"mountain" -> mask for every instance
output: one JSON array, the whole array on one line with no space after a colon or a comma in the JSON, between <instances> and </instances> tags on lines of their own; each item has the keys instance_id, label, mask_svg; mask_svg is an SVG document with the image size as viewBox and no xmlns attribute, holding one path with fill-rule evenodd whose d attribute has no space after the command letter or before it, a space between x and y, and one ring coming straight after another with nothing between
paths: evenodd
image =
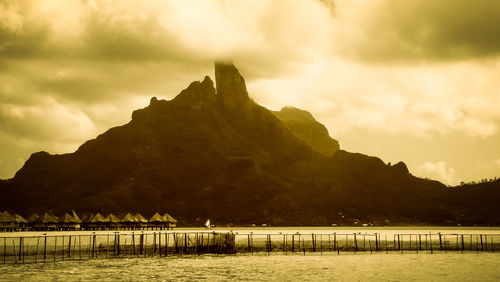
<instances>
[{"instance_id":1,"label":"mountain","mask_svg":"<svg viewBox=\"0 0 500 282\"><path fill-rule=\"evenodd\" d=\"M293 108L285 108L278 112L272 112L254 102L248 95L244 79L232 63L215 63L216 87L208 76L192 83L173 99L168 101L152 98L148 106L133 112L130 123L113 128L81 145L74 153L55 155L44 152L34 153L12 179L0 181L0 206L26 214L48 210L59 212L75 209L80 212L109 212L132 211L147 214L167 210L183 224L197 224L203 219L209 218L217 224L250 224L301 225L352 224L357 221L379 224L453 224L472 221L483 214L475 210L476 204L463 205L464 197L474 198L476 194L450 193L450 189L437 181L425 180L412 176L404 163L389 165L377 158L340 150L337 141L328 136L328 131L307 112ZM499 199L497 184L490 194L491 198L483 212L499 211L491 199ZM498 224L498 218L490 216L485 223Z\"/></svg>"},{"instance_id":2,"label":"mountain","mask_svg":"<svg viewBox=\"0 0 500 282\"><path fill-rule=\"evenodd\" d=\"M315 119L309 112L293 107L285 107L278 111L272 113L290 130L300 139L307 143L310 147L319 152L328 156L332 155L339 150L339 144L337 140L331 138L326 127Z\"/></svg>"}]
</instances>

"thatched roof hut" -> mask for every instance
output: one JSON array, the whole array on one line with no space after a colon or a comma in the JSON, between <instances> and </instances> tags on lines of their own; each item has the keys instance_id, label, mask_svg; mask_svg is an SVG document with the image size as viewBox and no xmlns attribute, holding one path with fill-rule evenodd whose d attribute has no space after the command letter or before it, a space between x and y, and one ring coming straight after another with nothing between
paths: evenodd
<instances>
[{"instance_id":1,"label":"thatched roof hut","mask_svg":"<svg viewBox=\"0 0 500 282\"><path fill-rule=\"evenodd\" d=\"M136 222L141 223L146 223L149 221L146 218L139 213L137 213L134 217L136 220Z\"/></svg>"},{"instance_id":2,"label":"thatched roof hut","mask_svg":"<svg viewBox=\"0 0 500 282\"><path fill-rule=\"evenodd\" d=\"M39 218L40 216L37 214L36 213L32 214L28 219L28 222L31 223L32 223L36 222Z\"/></svg>"},{"instance_id":3,"label":"thatched roof hut","mask_svg":"<svg viewBox=\"0 0 500 282\"><path fill-rule=\"evenodd\" d=\"M156 223L154 224L164 223L165 221L163 217L157 212L149 219L149 223Z\"/></svg>"},{"instance_id":4,"label":"thatched roof hut","mask_svg":"<svg viewBox=\"0 0 500 282\"><path fill-rule=\"evenodd\" d=\"M25 218L20 215L16 213L15 215L14 213L13 219L14 217L14 222L17 224L23 225L21 224L27 224L28 222Z\"/></svg>"},{"instance_id":5,"label":"thatched roof hut","mask_svg":"<svg viewBox=\"0 0 500 282\"><path fill-rule=\"evenodd\" d=\"M74 210L72 210L72 214L71 214L73 218L74 218L77 223L82 223L82 220L81 219Z\"/></svg>"},{"instance_id":6,"label":"thatched roof hut","mask_svg":"<svg viewBox=\"0 0 500 282\"><path fill-rule=\"evenodd\" d=\"M73 224L78 223L75 218L71 215L67 213L66 213L61 217L59 219L59 223L69 224Z\"/></svg>"},{"instance_id":7,"label":"thatched roof hut","mask_svg":"<svg viewBox=\"0 0 500 282\"><path fill-rule=\"evenodd\" d=\"M91 219L95 216L91 213L87 213L83 214L80 218L80 219L82 222L83 223L90 223Z\"/></svg>"},{"instance_id":8,"label":"thatched roof hut","mask_svg":"<svg viewBox=\"0 0 500 282\"><path fill-rule=\"evenodd\" d=\"M54 224L58 222L58 217L54 215L51 215L47 213L44 213L43 215L39 217L36 221L37 223L48 224Z\"/></svg>"},{"instance_id":9,"label":"thatched roof hut","mask_svg":"<svg viewBox=\"0 0 500 282\"><path fill-rule=\"evenodd\" d=\"M98 224L102 224L106 222L106 220L99 212L93 216L90 220L89 222L91 223Z\"/></svg>"},{"instance_id":10,"label":"thatched roof hut","mask_svg":"<svg viewBox=\"0 0 500 282\"><path fill-rule=\"evenodd\" d=\"M109 214L105 217L106 222L110 223L114 223L116 224L121 222L121 221L118 217L111 213Z\"/></svg>"},{"instance_id":11,"label":"thatched roof hut","mask_svg":"<svg viewBox=\"0 0 500 282\"><path fill-rule=\"evenodd\" d=\"M3 211L5 212L0 212L0 224L5 225L3 224L8 224L14 222L14 220L13 216L8 213L8 211Z\"/></svg>"},{"instance_id":12,"label":"thatched roof hut","mask_svg":"<svg viewBox=\"0 0 500 282\"><path fill-rule=\"evenodd\" d=\"M122 223L136 223L136 220L132 214L128 213L119 221Z\"/></svg>"},{"instance_id":13,"label":"thatched roof hut","mask_svg":"<svg viewBox=\"0 0 500 282\"><path fill-rule=\"evenodd\" d=\"M166 212L163 216L164 221L167 222L173 223L177 223L177 220L171 216L167 213Z\"/></svg>"}]
</instances>

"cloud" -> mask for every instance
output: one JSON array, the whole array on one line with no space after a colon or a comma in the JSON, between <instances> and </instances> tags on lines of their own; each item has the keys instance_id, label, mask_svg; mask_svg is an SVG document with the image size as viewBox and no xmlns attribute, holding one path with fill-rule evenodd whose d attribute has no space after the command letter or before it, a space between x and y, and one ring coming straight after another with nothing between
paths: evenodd
<instances>
[{"instance_id":1,"label":"cloud","mask_svg":"<svg viewBox=\"0 0 500 282\"><path fill-rule=\"evenodd\" d=\"M407 67L403 66L363 65L336 58L320 58L303 64L302 71L289 76L283 76L279 79L272 78L255 80L249 83L249 89L258 101L268 105L275 110L285 105L300 105L311 111L330 128L334 136L340 136L354 130L371 130L409 134L418 137L429 137L436 133L443 135L458 132L471 137L487 138L496 134L499 129L500 114L496 106L500 101L500 96L496 91L495 81L500 72L500 66L493 66L474 63ZM269 93L287 93L270 97Z\"/></svg>"},{"instance_id":2,"label":"cloud","mask_svg":"<svg viewBox=\"0 0 500 282\"><path fill-rule=\"evenodd\" d=\"M456 184L455 170L453 168L449 167L447 163L443 161L439 161L437 162L426 162L418 167L417 172L422 176L440 180L444 182L445 184L454 185Z\"/></svg>"},{"instance_id":3,"label":"cloud","mask_svg":"<svg viewBox=\"0 0 500 282\"><path fill-rule=\"evenodd\" d=\"M356 59L378 62L438 61L461 60L482 57L497 57L500 53L500 2L487 0L472 1L466 0L444 0L440 1L426 0L375 0L373 1L336 1L336 7L339 33L338 42L344 43L338 50Z\"/></svg>"},{"instance_id":4,"label":"cloud","mask_svg":"<svg viewBox=\"0 0 500 282\"><path fill-rule=\"evenodd\" d=\"M3 162L0 166L0 177L11 177L17 168L17 159L25 159L34 151L45 150L55 153L68 152L110 127L126 123L134 109L146 106L151 96L170 99L191 82L212 74L214 58L231 58L245 77L250 94L258 102L272 109L293 105L311 111L318 120L325 123L334 137L339 139L342 147L369 148L366 140L360 140L357 147L352 142L365 132L377 132L376 136L391 136L401 141L403 135L431 141L438 137L454 142L452 136L484 142L498 139L500 123L498 78L500 74L498 54L498 5L492 1L422 1L272 0L253 1L201 0L94 1L90 0L20 0L0 2L0 152ZM404 160L416 167L425 160L415 157L419 152ZM446 159L447 164L461 171L458 165Z\"/></svg>"}]
</instances>

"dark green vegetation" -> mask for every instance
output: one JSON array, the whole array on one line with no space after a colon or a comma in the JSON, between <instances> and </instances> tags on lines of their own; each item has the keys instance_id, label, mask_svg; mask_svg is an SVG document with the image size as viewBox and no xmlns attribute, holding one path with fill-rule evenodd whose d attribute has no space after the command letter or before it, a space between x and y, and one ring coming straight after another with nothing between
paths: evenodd
<instances>
[{"instance_id":1,"label":"dark green vegetation","mask_svg":"<svg viewBox=\"0 0 500 282\"><path fill-rule=\"evenodd\" d=\"M338 150L338 142L330 138L326 129L308 113L297 109L286 109L273 113L249 99L244 80L233 65L218 63L215 67L217 90L208 76L201 82L193 82L175 98L169 101L152 98L149 106L134 112L129 123L109 130L95 139L86 142L74 153L54 156L44 152L34 153L12 179L0 182L1 195L0 206L27 214L45 209L56 212L74 209L80 212L105 212L127 210L149 214L157 210L167 210L182 223L202 225L207 218L218 224L323 225L329 224L352 225L355 220L365 223L384 224L500 224L500 209L497 205L500 199L500 181L451 189L436 181L425 180L412 176L404 163L389 165L375 157Z\"/></svg>"}]
</instances>

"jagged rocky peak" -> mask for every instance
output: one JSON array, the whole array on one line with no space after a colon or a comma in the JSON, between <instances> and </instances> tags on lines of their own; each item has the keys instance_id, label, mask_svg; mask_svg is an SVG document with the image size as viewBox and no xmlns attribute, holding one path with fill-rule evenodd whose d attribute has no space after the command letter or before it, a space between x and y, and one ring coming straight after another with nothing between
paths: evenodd
<instances>
[{"instance_id":1,"label":"jagged rocky peak","mask_svg":"<svg viewBox=\"0 0 500 282\"><path fill-rule=\"evenodd\" d=\"M229 103L231 104L236 103L245 102L249 100L249 98L244 78L241 75L237 69L232 62L228 62L217 61L215 64L215 70L216 90L217 94L225 103Z\"/></svg>"},{"instance_id":2,"label":"jagged rocky peak","mask_svg":"<svg viewBox=\"0 0 500 282\"><path fill-rule=\"evenodd\" d=\"M174 100L178 101L182 100L186 100L188 102L192 103L192 105L200 105L215 97L215 90L213 82L209 76L205 76L204 80L200 82L201 81L195 81L190 84L187 88L181 91L181 92Z\"/></svg>"},{"instance_id":3,"label":"jagged rocky peak","mask_svg":"<svg viewBox=\"0 0 500 282\"><path fill-rule=\"evenodd\" d=\"M154 117L162 115L169 103L173 103L177 106L184 108L188 107L198 109L211 104L215 99L215 90L213 81L209 76L205 76L204 81L193 81L188 87L183 90L171 101L159 100L155 97L152 97L148 106L148 107L134 111L132 115L132 120L145 119L151 120Z\"/></svg>"}]
</instances>

